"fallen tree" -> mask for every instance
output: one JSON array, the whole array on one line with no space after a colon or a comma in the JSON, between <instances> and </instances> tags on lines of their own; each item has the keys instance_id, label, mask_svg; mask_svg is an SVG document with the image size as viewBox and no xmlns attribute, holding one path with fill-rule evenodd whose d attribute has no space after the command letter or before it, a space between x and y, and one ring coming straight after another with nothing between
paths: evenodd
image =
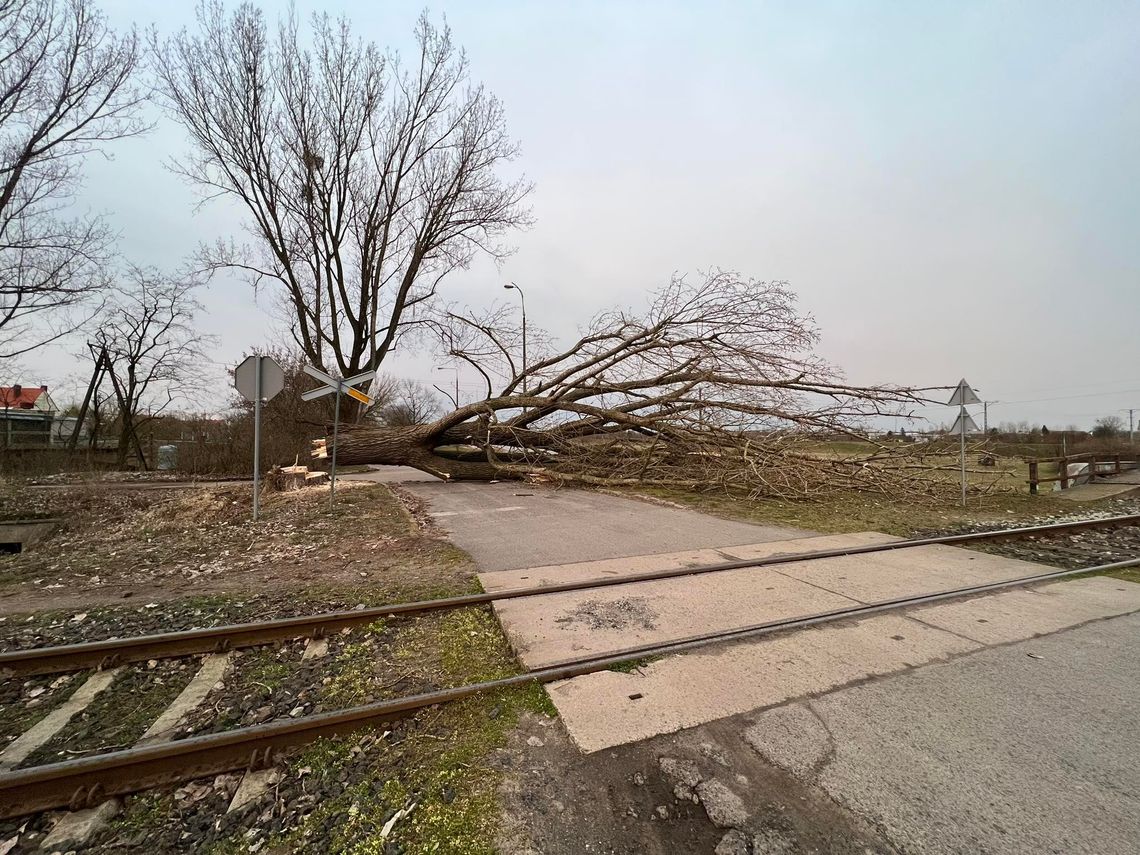
<instances>
[{"instance_id":1,"label":"fallen tree","mask_svg":"<svg viewBox=\"0 0 1140 855\"><path fill-rule=\"evenodd\" d=\"M878 415L910 415L911 407L929 402L924 389L847 384L837 370L812 353L819 336L812 320L796 311L794 294L783 284L748 279L716 271L695 284L677 277L654 296L645 315L616 310L598 315L570 348L545 355L524 369L517 363L516 333L495 310L481 316L451 311L436 326L448 354L473 366L486 381L486 397L427 424L393 427L361 426L341 431L337 453L340 464L382 464L411 466L444 479L467 480L530 478L601 485L651 484L692 488L721 488L756 495L807 496L854 487L892 492L933 489L920 453L871 444L866 454L839 456L819 452L820 436L864 438L860 426ZM316 457L327 455L332 439L317 442Z\"/></svg>"}]
</instances>

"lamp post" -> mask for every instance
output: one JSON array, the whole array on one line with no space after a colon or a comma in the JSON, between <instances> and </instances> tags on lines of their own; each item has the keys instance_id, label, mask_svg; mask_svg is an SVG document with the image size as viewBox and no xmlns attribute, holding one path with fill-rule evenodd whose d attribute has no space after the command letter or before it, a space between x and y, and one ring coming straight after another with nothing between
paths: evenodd
<instances>
[{"instance_id":1,"label":"lamp post","mask_svg":"<svg viewBox=\"0 0 1140 855\"><path fill-rule=\"evenodd\" d=\"M512 282L503 286L506 290L515 290L519 293L522 311L522 372L523 376L522 389L524 396L527 391L527 381L526 377L527 365L527 319L525 305L525 296L523 290L516 283Z\"/></svg>"},{"instance_id":2,"label":"lamp post","mask_svg":"<svg viewBox=\"0 0 1140 855\"><path fill-rule=\"evenodd\" d=\"M455 405L458 410L459 406L459 372L457 367L453 366L440 366L435 370L448 371L453 371L455 374L455 393L454 395Z\"/></svg>"}]
</instances>

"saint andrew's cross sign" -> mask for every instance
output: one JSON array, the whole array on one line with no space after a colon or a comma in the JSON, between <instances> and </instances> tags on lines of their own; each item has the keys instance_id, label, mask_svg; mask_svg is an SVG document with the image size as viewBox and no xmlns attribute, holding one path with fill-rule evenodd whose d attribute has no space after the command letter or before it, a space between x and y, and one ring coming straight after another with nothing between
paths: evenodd
<instances>
[{"instance_id":1,"label":"saint andrew's cross sign","mask_svg":"<svg viewBox=\"0 0 1140 855\"><path fill-rule=\"evenodd\" d=\"M310 401L335 393L336 399L334 409L333 444L330 465L330 510L335 498L337 446L341 396L346 394L366 406L371 406L373 399L365 393L352 387L375 379L376 371L368 371L346 378L338 379L315 367L307 365L302 370L325 385L302 394L302 400Z\"/></svg>"},{"instance_id":2,"label":"saint andrew's cross sign","mask_svg":"<svg viewBox=\"0 0 1140 855\"><path fill-rule=\"evenodd\" d=\"M370 381L376 377L376 371L369 371L339 380L315 367L306 365L303 370L312 377L327 385L303 393L302 397L303 401L311 401L330 394L346 394L368 407L373 403L373 399L365 393L352 387Z\"/></svg>"}]
</instances>

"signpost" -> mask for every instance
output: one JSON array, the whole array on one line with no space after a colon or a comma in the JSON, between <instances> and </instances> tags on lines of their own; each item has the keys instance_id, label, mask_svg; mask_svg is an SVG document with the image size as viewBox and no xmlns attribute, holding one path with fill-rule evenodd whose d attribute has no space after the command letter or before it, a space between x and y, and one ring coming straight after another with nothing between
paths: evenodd
<instances>
[{"instance_id":1,"label":"signpost","mask_svg":"<svg viewBox=\"0 0 1140 855\"><path fill-rule=\"evenodd\" d=\"M372 380L376 375L375 370L365 372L346 378L338 379L314 367L306 365L303 369L307 374L327 385L303 393L302 400L311 401L329 394L336 394L334 417L333 446L330 467L330 511L335 497L337 446L341 397L344 393L368 407L373 403L373 399L365 393L352 387Z\"/></svg>"},{"instance_id":2,"label":"signpost","mask_svg":"<svg viewBox=\"0 0 1140 855\"><path fill-rule=\"evenodd\" d=\"M951 432L960 434L961 480L961 486L962 506L966 507L967 485L966 446L966 434L971 431L977 432L978 427L966 409L966 405L981 403L980 399L963 377L948 402L950 406L959 405L959 413Z\"/></svg>"},{"instance_id":3,"label":"signpost","mask_svg":"<svg viewBox=\"0 0 1140 855\"><path fill-rule=\"evenodd\" d=\"M280 365L272 358L258 355L247 357L234 371L234 386L245 399L254 402L254 424L253 509L252 516L254 521L259 519L260 490L260 454L261 412L262 404L279 394L284 389L284 373Z\"/></svg>"}]
</instances>

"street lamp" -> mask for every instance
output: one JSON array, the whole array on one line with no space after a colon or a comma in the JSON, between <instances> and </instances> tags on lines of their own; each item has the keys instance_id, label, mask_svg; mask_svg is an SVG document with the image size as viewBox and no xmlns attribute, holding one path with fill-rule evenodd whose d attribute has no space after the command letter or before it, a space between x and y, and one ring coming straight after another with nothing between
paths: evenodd
<instances>
[{"instance_id":1,"label":"street lamp","mask_svg":"<svg viewBox=\"0 0 1140 855\"><path fill-rule=\"evenodd\" d=\"M524 396L527 391L527 381L526 377L527 365L527 321L525 305L525 296L523 291L516 283L512 282L503 286L506 290L515 290L519 293L522 310L522 389Z\"/></svg>"},{"instance_id":2,"label":"street lamp","mask_svg":"<svg viewBox=\"0 0 1140 855\"><path fill-rule=\"evenodd\" d=\"M457 367L453 366L440 366L435 369L438 370L445 371L449 370L455 372L455 394L454 399L457 410L460 406L459 401L459 372Z\"/></svg>"}]
</instances>

